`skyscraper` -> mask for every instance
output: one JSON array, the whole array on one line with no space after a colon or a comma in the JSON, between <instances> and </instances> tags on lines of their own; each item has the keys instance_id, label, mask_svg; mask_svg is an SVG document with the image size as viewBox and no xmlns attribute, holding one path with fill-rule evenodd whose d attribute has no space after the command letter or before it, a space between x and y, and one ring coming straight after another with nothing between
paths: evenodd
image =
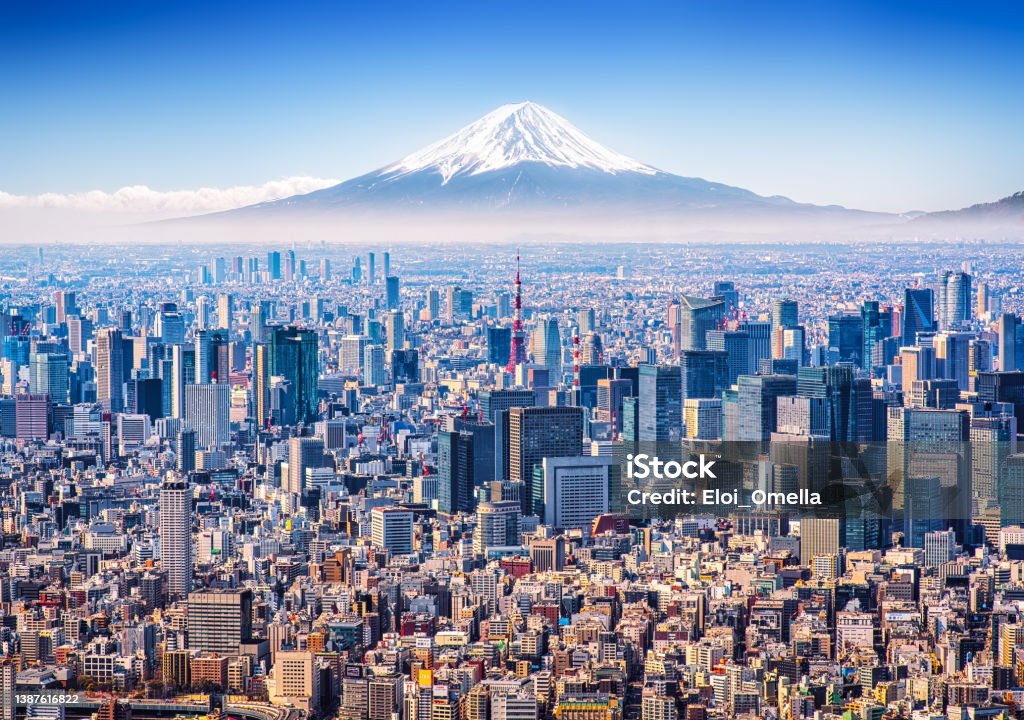
<instances>
[{"instance_id":1,"label":"skyscraper","mask_svg":"<svg viewBox=\"0 0 1024 720\"><path fill-rule=\"evenodd\" d=\"M322 439L310 437L294 437L289 440L288 467L288 475L285 490L296 497L301 495L306 486L306 469L311 468L318 468L322 466L324 461L324 444Z\"/></svg>"},{"instance_id":2,"label":"skyscraper","mask_svg":"<svg viewBox=\"0 0 1024 720\"><path fill-rule=\"evenodd\" d=\"M271 359L271 376L283 376L293 386L294 408L294 415L296 422L311 423L316 419L318 409L319 375L318 339L315 331L290 327L274 327L270 333Z\"/></svg>"},{"instance_id":3,"label":"skyscraper","mask_svg":"<svg viewBox=\"0 0 1024 720\"><path fill-rule=\"evenodd\" d=\"M185 386L185 410L184 417L188 427L195 431L197 446L203 449L217 449L229 444L231 439L230 416L230 386L218 383L216 384L194 384Z\"/></svg>"},{"instance_id":4,"label":"skyscraper","mask_svg":"<svg viewBox=\"0 0 1024 720\"><path fill-rule=\"evenodd\" d=\"M578 407L512 407L509 411L509 433L508 480L522 483L525 491L521 499L524 515L534 514L544 516L543 483L535 483L535 468L539 468L544 457L576 457L582 455L583 425L583 409Z\"/></svg>"},{"instance_id":5,"label":"skyscraper","mask_svg":"<svg viewBox=\"0 0 1024 720\"><path fill-rule=\"evenodd\" d=\"M386 549L394 555L407 555L413 553L413 524L414 518L413 511L391 506L373 507L370 513L371 521L371 541L374 547L380 549Z\"/></svg>"},{"instance_id":6,"label":"skyscraper","mask_svg":"<svg viewBox=\"0 0 1024 720\"><path fill-rule=\"evenodd\" d=\"M779 298L772 301L771 306L772 350L772 358L779 359L785 358L783 338L785 330L795 327L799 324L798 315L798 304L796 300Z\"/></svg>"},{"instance_id":7,"label":"skyscraper","mask_svg":"<svg viewBox=\"0 0 1024 720\"><path fill-rule=\"evenodd\" d=\"M706 331L717 329L719 323L726 318L726 304L721 298L703 298L683 296L670 306L670 329L673 334L673 341L675 356L685 350L706 350Z\"/></svg>"},{"instance_id":8,"label":"skyscraper","mask_svg":"<svg viewBox=\"0 0 1024 720\"><path fill-rule=\"evenodd\" d=\"M33 393L48 395L52 403L62 404L68 402L69 380L68 373L69 363L67 354L51 352L35 352L30 357L30 388Z\"/></svg>"},{"instance_id":9,"label":"skyscraper","mask_svg":"<svg viewBox=\"0 0 1024 720\"><path fill-rule=\"evenodd\" d=\"M583 456L579 457L545 457L542 462L544 525L569 530L588 530L596 517L608 512L611 506L610 489L610 473L614 459L610 456Z\"/></svg>"},{"instance_id":10,"label":"skyscraper","mask_svg":"<svg viewBox=\"0 0 1024 720\"><path fill-rule=\"evenodd\" d=\"M561 378L562 370L562 356L561 337L557 318L552 317L540 319L535 331L534 340L534 353L537 363L547 369L553 385Z\"/></svg>"},{"instance_id":11,"label":"skyscraper","mask_svg":"<svg viewBox=\"0 0 1024 720\"><path fill-rule=\"evenodd\" d=\"M902 345L908 346L917 344L917 332L931 332L935 330L934 317L934 294L931 288L906 288L904 295L904 301Z\"/></svg>"},{"instance_id":12,"label":"skyscraper","mask_svg":"<svg viewBox=\"0 0 1024 720\"><path fill-rule=\"evenodd\" d=\"M970 321L972 308L971 299L971 276L966 273L957 271L945 271L940 280L939 292L938 325L940 330L954 330L962 327Z\"/></svg>"},{"instance_id":13,"label":"skyscraper","mask_svg":"<svg viewBox=\"0 0 1024 720\"><path fill-rule=\"evenodd\" d=\"M385 317L385 330L387 342L387 350L389 353L394 351L403 349L405 345L405 321L404 314L397 309L387 313Z\"/></svg>"},{"instance_id":14,"label":"skyscraper","mask_svg":"<svg viewBox=\"0 0 1024 720\"><path fill-rule=\"evenodd\" d=\"M508 480L506 472L508 466L509 438L508 428L509 418L509 410L514 407L532 407L536 405L536 397L533 391L521 389L498 389L481 391L478 396L481 413L484 420L495 425L495 480Z\"/></svg>"},{"instance_id":15,"label":"skyscraper","mask_svg":"<svg viewBox=\"0 0 1024 720\"><path fill-rule=\"evenodd\" d=\"M234 304L232 295L224 293L218 296L217 303L217 318L218 328L226 331L230 334L232 327Z\"/></svg>"},{"instance_id":16,"label":"skyscraper","mask_svg":"<svg viewBox=\"0 0 1024 720\"><path fill-rule=\"evenodd\" d=\"M676 445L682 439L682 376L679 368L674 366L641 365L639 371L639 442L664 442Z\"/></svg>"},{"instance_id":17,"label":"skyscraper","mask_svg":"<svg viewBox=\"0 0 1024 720\"><path fill-rule=\"evenodd\" d=\"M697 398L717 398L730 385L729 378L728 353L724 351L704 350L706 351L691 350L681 352L680 365L682 380L682 394L684 399Z\"/></svg>"},{"instance_id":18,"label":"skyscraper","mask_svg":"<svg viewBox=\"0 0 1024 720\"><path fill-rule=\"evenodd\" d=\"M187 479L176 478L164 481L160 493L160 534L161 566L167 575L167 584L168 594L171 600L186 598L191 588L192 570L192 542L191 538L192 516L192 496Z\"/></svg>"},{"instance_id":19,"label":"skyscraper","mask_svg":"<svg viewBox=\"0 0 1024 720\"><path fill-rule=\"evenodd\" d=\"M768 375L764 376L742 376L737 379L739 420L738 437L723 436L725 440L754 441L767 441L777 429L777 401L780 396L791 395L797 391L796 377L785 375Z\"/></svg>"},{"instance_id":20,"label":"skyscraper","mask_svg":"<svg viewBox=\"0 0 1024 720\"><path fill-rule=\"evenodd\" d=\"M972 515L972 483L969 445L970 425L968 413L958 410L948 410L890 407L887 416L888 425L887 462L888 483L893 493L892 506L904 519L904 532L920 535L915 542L923 542L923 533L953 526L961 542L965 542ZM937 524L927 525L913 522L926 519L937 520Z\"/></svg>"},{"instance_id":21,"label":"skyscraper","mask_svg":"<svg viewBox=\"0 0 1024 720\"><path fill-rule=\"evenodd\" d=\"M511 328L505 327L489 327L486 329L487 351L487 356L488 362L501 365L507 363L511 350L511 341L512 333Z\"/></svg>"},{"instance_id":22,"label":"skyscraper","mask_svg":"<svg viewBox=\"0 0 1024 720\"><path fill-rule=\"evenodd\" d=\"M195 384L204 384L213 382L225 384L229 382L230 372L230 345L227 330L198 330L195 334L195 359L196 363Z\"/></svg>"},{"instance_id":23,"label":"skyscraper","mask_svg":"<svg viewBox=\"0 0 1024 720\"><path fill-rule=\"evenodd\" d=\"M364 385L370 387L381 387L387 384L387 373L386 352L384 346L378 345L367 345L364 350Z\"/></svg>"},{"instance_id":24,"label":"skyscraper","mask_svg":"<svg viewBox=\"0 0 1024 720\"><path fill-rule=\"evenodd\" d=\"M861 314L863 329L863 340L864 344L861 356L861 367L866 371L870 372L874 367L887 365L889 358L881 356L876 360L876 350L884 340L892 335L892 313L890 309L882 309L877 301L865 301L861 310Z\"/></svg>"},{"instance_id":25,"label":"skyscraper","mask_svg":"<svg viewBox=\"0 0 1024 720\"><path fill-rule=\"evenodd\" d=\"M223 656L233 657L239 655L241 645L252 637L252 591L248 588L210 588L188 593L188 649L202 653L213 653Z\"/></svg>"},{"instance_id":26,"label":"skyscraper","mask_svg":"<svg viewBox=\"0 0 1024 720\"><path fill-rule=\"evenodd\" d=\"M400 302L399 277L393 276L386 276L385 285L386 292L385 303L386 310L398 310Z\"/></svg>"},{"instance_id":27,"label":"skyscraper","mask_svg":"<svg viewBox=\"0 0 1024 720\"><path fill-rule=\"evenodd\" d=\"M96 343L96 372L97 400L107 411L118 412L124 410L123 397L123 384L127 374L124 364L125 354L121 332L114 328L103 328L97 332Z\"/></svg>"},{"instance_id":28,"label":"skyscraper","mask_svg":"<svg viewBox=\"0 0 1024 720\"><path fill-rule=\"evenodd\" d=\"M747 332L732 330L709 330L706 334L707 351L724 352L726 356L727 374L725 380L727 386L735 383L737 376L751 374L756 371L756 366L751 367L751 346L750 337ZM690 353L703 351L683 351L684 356Z\"/></svg>"},{"instance_id":29,"label":"skyscraper","mask_svg":"<svg viewBox=\"0 0 1024 720\"><path fill-rule=\"evenodd\" d=\"M195 462L196 440L195 432L190 429L182 429L177 433L176 440L176 448L175 467L176 471L184 475L195 470Z\"/></svg>"},{"instance_id":30,"label":"skyscraper","mask_svg":"<svg viewBox=\"0 0 1024 720\"><path fill-rule=\"evenodd\" d=\"M1024 366L1024 331L1021 327L1021 321L1018 316L1005 313L999 316L997 323L999 367L1002 371L1007 372L1017 370Z\"/></svg>"},{"instance_id":31,"label":"skyscraper","mask_svg":"<svg viewBox=\"0 0 1024 720\"><path fill-rule=\"evenodd\" d=\"M438 436L437 470L438 474L438 507L441 512L451 514L462 512L468 513L473 511L475 506L473 491L477 482L474 476L475 463L473 437L471 433L456 431L441 431Z\"/></svg>"},{"instance_id":32,"label":"skyscraper","mask_svg":"<svg viewBox=\"0 0 1024 720\"><path fill-rule=\"evenodd\" d=\"M252 372L252 397L253 413L257 422L257 426L262 428L266 425L271 417L270 408L270 387L271 383L270 362L270 348L269 344L261 342L253 345Z\"/></svg>"},{"instance_id":33,"label":"skyscraper","mask_svg":"<svg viewBox=\"0 0 1024 720\"><path fill-rule=\"evenodd\" d=\"M829 363L848 362L854 363L859 366L863 364L862 354L864 350L864 320L861 315L845 314L836 314L828 317L828 355Z\"/></svg>"}]
</instances>

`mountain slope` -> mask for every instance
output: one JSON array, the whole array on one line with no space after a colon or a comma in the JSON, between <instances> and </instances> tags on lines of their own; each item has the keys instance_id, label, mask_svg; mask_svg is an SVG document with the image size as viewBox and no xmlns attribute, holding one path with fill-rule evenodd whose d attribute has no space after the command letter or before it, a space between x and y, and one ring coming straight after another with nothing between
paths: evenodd
<instances>
[{"instance_id":1,"label":"mountain slope","mask_svg":"<svg viewBox=\"0 0 1024 720\"><path fill-rule=\"evenodd\" d=\"M929 213L917 219L920 221L977 220L995 222L1015 221L1024 223L1024 190L994 202L977 204L958 210L935 212Z\"/></svg>"},{"instance_id":2,"label":"mountain slope","mask_svg":"<svg viewBox=\"0 0 1024 720\"><path fill-rule=\"evenodd\" d=\"M800 204L783 197L764 197L738 187L668 173L602 146L559 115L536 103L528 102L502 106L451 135L378 170L325 189L233 211L228 215L280 216L310 214L355 214L409 210L486 211L490 212L544 214L568 210L635 216L639 213L663 216L723 214L750 215L761 212L801 216L883 217L834 206L824 207Z\"/></svg>"}]
</instances>

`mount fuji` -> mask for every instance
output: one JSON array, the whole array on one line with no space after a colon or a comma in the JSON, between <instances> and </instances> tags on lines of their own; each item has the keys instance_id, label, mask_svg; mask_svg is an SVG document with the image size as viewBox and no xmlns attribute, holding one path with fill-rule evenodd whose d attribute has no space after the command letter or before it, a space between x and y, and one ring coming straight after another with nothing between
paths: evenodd
<instances>
[{"instance_id":1,"label":"mount fuji","mask_svg":"<svg viewBox=\"0 0 1024 720\"><path fill-rule=\"evenodd\" d=\"M628 217L706 217L754 218L766 214L792 219L869 219L887 216L838 207L800 204L781 196L766 197L729 185L668 173L602 146L564 118L533 101L502 106L455 133L378 170L324 189L234 210L221 215L281 219L306 216L364 216L368 214L437 211L460 214L482 211L506 217L516 214L545 217L578 215Z\"/></svg>"}]
</instances>

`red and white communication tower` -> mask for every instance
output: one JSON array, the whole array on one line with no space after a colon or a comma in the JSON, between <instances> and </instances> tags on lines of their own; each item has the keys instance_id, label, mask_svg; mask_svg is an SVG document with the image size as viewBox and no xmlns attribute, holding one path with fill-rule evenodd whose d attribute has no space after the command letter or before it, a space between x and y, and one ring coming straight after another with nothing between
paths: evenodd
<instances>
[{"instance_id":1,"label":"red and white communication tower","mask_svg":"<svg viewBox=\"0 0 1024 720\"><path fill-rule=\"evenodd\" d=\"M578 329L575 330L573 337L573 382L574 390L578 392L580 384L580 379L579 375L580 371L580 339Z\"/></svg>"},{"instance_id":2,"label":"red and white communication tower","mask_svg":"<svg viewBox=\"0 0 1024 720\"><path fill-rule=\"evenodd\" d=\"M517 266L515 284L514 313L509 362L506 367L507 372L514 373L518 366L526 363L526 339L523 329L520 266L520 257L517 253Z\"/></svg>"}]
</instances>

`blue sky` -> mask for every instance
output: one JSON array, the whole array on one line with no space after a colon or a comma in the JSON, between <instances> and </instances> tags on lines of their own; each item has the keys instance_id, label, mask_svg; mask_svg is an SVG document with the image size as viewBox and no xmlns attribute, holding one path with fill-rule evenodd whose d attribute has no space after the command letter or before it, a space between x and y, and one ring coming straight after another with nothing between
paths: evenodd
<instances>
[{"instance_id":1,"label":"blue sky","mask_svg":"<svg viewBox=\"0 0 1024 720\"><path fill-rule=\"evenodd\" d=\"M161 190L257 183L297 175L346 178L386 164L470 122L500 104L528 99L545 104L609 147L672 172L708 178L802 201L886 210L941 209L990 200L1024 189L1024 4L978 2L570 2L375 3L154 0L70 2L6 0L0 4L0 167L0 191L23 194L107 190L140 183Z\"/></svg>"}]
</instances>

